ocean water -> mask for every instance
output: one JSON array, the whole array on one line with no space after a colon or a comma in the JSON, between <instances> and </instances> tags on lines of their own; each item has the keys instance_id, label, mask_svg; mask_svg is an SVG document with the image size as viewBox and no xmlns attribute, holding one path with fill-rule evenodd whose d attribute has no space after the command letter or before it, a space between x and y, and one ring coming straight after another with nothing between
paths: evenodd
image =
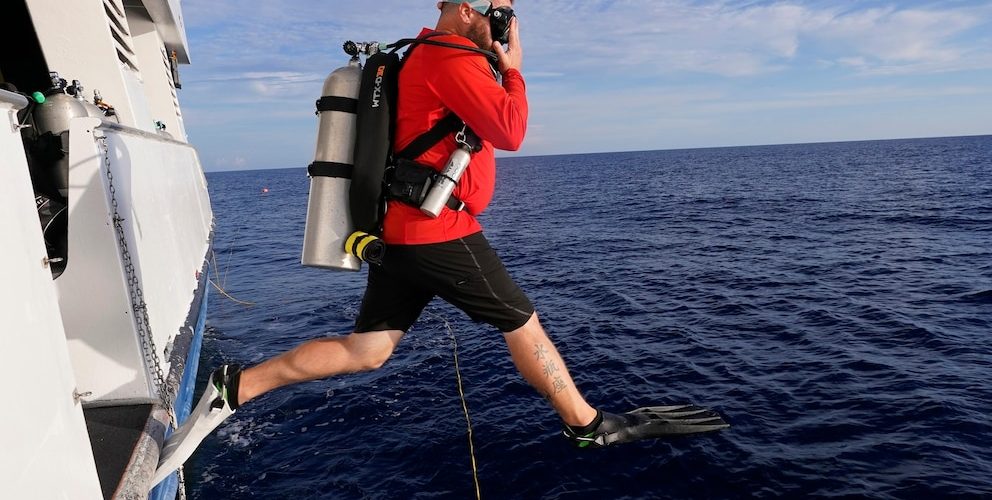
<instances>
[{"instance_id":1,"label":"ocean water","mask_svg":"<svg viewBox=\"0 0 992 500\"><path fill-rule=\"evenodd\" d=\"M500 159L497 195L482 219L487 235L514 277L529 294L588 401L608 411L690 401L719 410L733 428L698 438L637 443L599 450L576 450L559 436L560 425L552 410L515 372L499 333L439 301L432 304L383 369L280 389L245 406L206 441L186 467L191 498L471 498L475 495L464 419L456 386L449 326L457 339L483 498L660 498L857 497L891 498L992 497L992 136L579 155ZM299 262L308 188L304 169L208 173L217 225L213 279L246 307L213 292L199 380L201 388L211 367L223 362L256 363L311 338L348 332L359 308L365 275L303 268Z\"/></svg>"}]
</instances>

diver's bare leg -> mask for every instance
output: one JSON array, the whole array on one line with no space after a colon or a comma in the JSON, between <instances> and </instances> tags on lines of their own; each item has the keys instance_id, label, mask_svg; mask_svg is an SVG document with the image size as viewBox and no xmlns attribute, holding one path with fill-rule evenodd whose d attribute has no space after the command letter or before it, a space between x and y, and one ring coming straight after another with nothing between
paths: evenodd
<instances>
[{"instance_id":1,"label":"diver's bare leg","mask_svg":"<svg viewBox=\"0 0 992 500\"><path fill-rule=\"evenodd\" d=\"M513 331L504 333L504 337L515 365L520 373L536 390L547 398L566 424L574 426L583 426L589 424L596 416L596 410L587 403L576 387L559 353L541 326L535 312L525 325Z\"/></svg>"},{"instance_id":2,"label":"diver's bare leg","mask_svg":"<svg viewBox=\"0 0 992 500\"><path fill-rule=\"evenodd\" d=\"M160 453L158 466L152 478L152 485L157 484L170 475L187 460L203 440L226 419L236 411L237 403L230 401L227 391L231 382L238 385L238 401L243 403L273 389L294 383L323 378L336 374L376 369L386 361L403 335L402 331L381 331L337 337L321 338L304 343L290 351L241 372L237 383L227 376L235 376L227 371L230 367L226 365L214 372L199 401L187 419L165 442Z\"/></svg>"},{"instance_id":3,"label":"diver's bare leg","mask_svg":"<svg viewBox=\"0 0 992 500\"><path fill-rule=\"evenodd\" d=\"M296 383L324 378L339 374L373 370L382 366L391 355L395 347L403 336L403 332L398 330L389 330L315 339L304 343L289 351L243 371L240 376L239 397L240 405L274 389Z\"/></svg>"}]
</instances>

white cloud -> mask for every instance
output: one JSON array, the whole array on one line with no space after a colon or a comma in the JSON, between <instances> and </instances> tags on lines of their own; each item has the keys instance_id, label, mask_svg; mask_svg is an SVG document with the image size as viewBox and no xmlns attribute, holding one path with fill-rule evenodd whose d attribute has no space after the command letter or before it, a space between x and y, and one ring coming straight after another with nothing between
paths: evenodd
<instances>
[{"instance_id":1,"label":"white cloud","mask_svg":"<svg viewBox=\"0 0 992 500\"><path fill-rule=\"evenodd\" d=\"M235 170L243 168L249 163L246 158L242 156L235 156L233 157L224 157L216 158L213 166L221 168L219 169Z\"/></svg>"},{"instance_id":2,"label":"white cloud","mask_svg":"<svg viewBox=\"0 0 992 500\"><path fill-rule=\"evenodd\" d=\"M885 104L974 96L978 102L989 102L989 94L980 90L992 80L992 5L983 0L968 0L940 3L927 0L831 2L818 0L756 1L628 0L516 1L524 47L524 66L531 106L531 123L524 154L732 144L747 140L769 143L800 136L788 134L790 126L815 134L814 116L848 108L852 121ZM268 0L247 4L242 0L183 0L194 65L184 69L184 88L180 96L192 137L230 169L239 155L251 166L266 154L267 167L292 150L294 165L310 154L314 128L313 105L326 74L347 61L340 44L346 39L391 41L416 34L422 26L432 26L437 16L432 1L385 0L374 2L331 2L315 0ZM807 123L768 124L793 110L809 110L800 117ZM264 150L244 152L267 140ZM951 115L933 119L953 124ZM835 129L845 129L839 117Z\"/></svg>"},{"instance_id":3,"label":"white cloud","mask_svg":"<svg viewBox=\"0 0 992 500\"><path fill-rule=\"evenodd\" d=\"M839 15L811 30L809 36L832 48L838 62L855 66L868 72L891 73L929 73L960 70L992 66L987 47L988 40L983 41L979 38L961 39L961 36L982 25L988 25L992 10L987 7L939 9L871 9Z\"/></svg>"},{"instance_id":4,"label":"white cloud","mask_svg":"<svg viewBox=\"0 0 992 500\"><path fill-rule=\"evenodd\" d=\"M945 97L988 96L992 95L992 89L973 86L951 86L936 88L911 88L889 85L890 86L864 87L831 91L801 92L790 92L777 98L767 99L737 100L731 99L707 103L694 108L694 112L701 114L724 115L728 113L753 113L771 110L833 108L845 107L863 109L867 106L874 106L887 103L914 102L924 99L932 100Z\"/></svg>"},{"instance_id":5,"label":"white cloud","mask_svg":"<svg viewBox=\"0 0 992 500\"><path fill-rule=\"evenodd\" d=\"M690 72L732 77L745 77L774 73L818 59L849 66L854 60L862 71L933 72L992 65L987 41L961 36L991 23L992 6L951 6L858 8L856 3L844 7L796 2L697 2L677 0L655 2L543 0L518 3L525 51L525 69L541 77L559 73L574 75L613 75L620 71L636 71L639 76L659 76ZM437 17L429 2L414 8L408 1L392 0L370 3L330 3L302 0L270 0L247 7L234 0L186 1L186 18L191 30L204 30L193 49L194 58L218 71L280 71L306 73L318 68L328 70L345 59L339 45L346 39L390 41L415 34L421 25L432 25Z\"/></svg>"},{"instance_id":6,"label":"white cloud","mask_svg":"<svg viewBox=\"0 0 992 500\"><path fill-rule=\"evenodd\" d=\"M899 137L906 130L925 130L929 119L938 120L932 113L950 104L963 102L992 103L992 88L976 85L952 85L930 88L893 84L822 90L791 89L759 95L733 85L723 83L703 86L667 86L633 92L617 92L607 89L582 93L552 92L549 87L539 86L532 91L530 123L526 154L654 149L823 140L858 139L857 133L873 133L861 139ZM880 109L906 109L902 122L867 130L862 124ZM974 118L962 122L961 133L975 133ZM918 132L916 136L953 134L953 127L943 126L938 133ZM836 122L838 116L846 116L850 123ZM816 124L822 124L819 137Z\"/></svg>"},{"instance_id":7,"label":"white cloud","mask_svg":"<svg viewBox=\"0 0 992 500\"><path fill-rule=\"evenodd\" d=\"M797 2L754 3L741 6L731 2L698 3L685 1L673 1L648 3L623 0L607 3L542 0L520 8L541 21L534 24L543 28L526 36L528 53L537 53L542 60L553 60L574 72L608 68L628 69L634 67L659 74L688 71L732 77L757 75L779 71L791 64L804 64L803 56L849 61L860 57L868 67L902 66L919 72L939 71L975 63L971 57L980 50L987 51L987 44L974 38L961 40L960 36L990 23L992 7L985 5L966 7L887 8L825 7ZM979 64L992 64L986 55Z\"/></svg>"}]
</instances>

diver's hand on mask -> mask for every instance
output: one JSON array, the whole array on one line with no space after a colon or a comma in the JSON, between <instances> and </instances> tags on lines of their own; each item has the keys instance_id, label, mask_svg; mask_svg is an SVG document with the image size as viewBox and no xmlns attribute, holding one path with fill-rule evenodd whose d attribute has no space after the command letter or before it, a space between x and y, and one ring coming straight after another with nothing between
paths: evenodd
<instances>
[{"instance_id":1,"label":"diver's hand on mask","mask_svg":"<svg viewBox=\"0 0 992 500\"><path fill-rule=\"evenodd\" d=\"M504 74L510 69L522 70L522 49L520 44L517 18L512 18L511 23L507 47L505 48L498 42L493 41L493 50L497 55L500 74Z\"/></svg>"}]
</instances>

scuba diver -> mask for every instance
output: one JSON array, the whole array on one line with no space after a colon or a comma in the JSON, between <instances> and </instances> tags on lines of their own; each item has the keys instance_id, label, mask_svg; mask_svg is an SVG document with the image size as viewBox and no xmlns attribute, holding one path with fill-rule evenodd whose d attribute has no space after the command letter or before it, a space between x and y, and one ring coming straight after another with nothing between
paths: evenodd
<instances>
[{"instance_id":1,"label":"scuba diver","mask_svg":"<svg viewBox=\"0 0 992 500\"><path fill-rule=\"evenodd\" d=\"M386 362L407 331L432 299L438 296L462 310L475 321L487 323L502 332L514 365L527 382L549 401L564 423L564 436L580 447L600 447L643 439L713 431L730 427L717 413L693 405L642 408L616 415L591 406L578 390L560 354L543 329L531 300L515 283L484 236L478 218L493 197L496 179L494 149L516 151L524 140L529 113L521 66L523 57L517 22L509 0L438 1L440 17L434 30L424 28L419 37L443 43L411 45L398 76L398 98L393 146L400 154L447 115L456 115L462 133L469 129L480 139L453 193L453 199L434 218L403 199L389 199L380 234L387 248L380 265L370 265L367 286L352 334L314 339L257 365L242 369L235 365L223 365L212 374L204 394L188 421L166 442L155 483L169 474L192 454L199 442L240 406L272 390L292 384L378 368ZM458 133L450 133L408 159L439 173L459 146ZM494 63L478 53L479 49L495 53ZM472 46L473 52L450 46Z\"/></svg>"}]
</instances>

